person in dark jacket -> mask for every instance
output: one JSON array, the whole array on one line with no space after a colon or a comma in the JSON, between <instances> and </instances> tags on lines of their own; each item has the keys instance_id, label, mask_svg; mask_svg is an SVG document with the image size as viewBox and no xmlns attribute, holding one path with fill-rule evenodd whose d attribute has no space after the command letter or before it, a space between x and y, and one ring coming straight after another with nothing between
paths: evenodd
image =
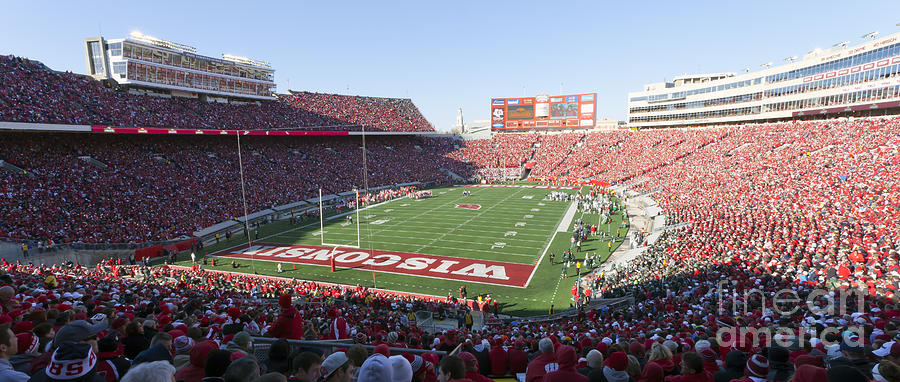
<instances>
[{"instance_id":1,"label":"person in dark jacket","mask_svg":"<svg viewBox=\"0 0 900 382\"><path fill-rule=\"evenodd\" d=\"M133 366L141 363L148 362L161 361L163 360L172 363L173 361L170 350L162 343L158 343L137 355L133 361Z\"/></svg>"},{"instance_id":2,"label":"person in dark jacket","mask_svg":"<svg viewBox=\"0 0 900 382\"><path fill-rule=\"evenodd\" d=\"M114 336L106 336L98 341L98 346L99 350L98 359L97 374L105 378L106 382L115 382L120 380L127 372L130 368L131 362L123 357L119 353L119 340Z\"/></svg>"},{"instance_id":3,"label":"person in dark jacket","mask_svg":"<svg viewBox=\"0 0 900 382\"><path fill-rule=\"evenodd\" d=\"M216 349L209 352L204 367L204 372L205 376L202 380L202 382L225 382L223 377L228 367L231 363L231 353L225 350Z\"/></svg>"},{"instance_id":4,"label":"person in dark jacket","mask_svg":"<svg viewBox=\"0 0 900 382\"><path fill-rule=\"evenodd\" d=\"M587 377L593 370L601 369L603 365L603 355L599 351L595 349L591 349L586 356L587 362L587 366L578 370L579 373Z\"/></svg>"},{"instance_id":5,"label":"person in dark jacket","mask_svg":"<svg viewBox=\"0 0 900 382\"><path fill-rule=\"evenodd\" d=\"M741 379L744 375L744 370L747 360L746 355L742 352L738 350L733 350L727 354L725 360L724 368L718 372L714 374L714 378L715 382L729 382L733 379Z\"/></svg>"},{"instance_id":6,"label":"person in dark jacket","mask_svg":"<svg viewBox=\"0 0 900 382\"><path fill-rule=\"evenodd\" d=\"M31 362L35 359L40 356L39 349L40 339L32 333L27 332L16 335L17 343L17 353L9 357L9 361L14 370L27 374L29 370Z\"/></svg>"},{"instance_id":7,"label":"person in dark jacket","mask_svg":"<svg viewBox=\"0 0 900 382\"><path fill-rule=\"evenodd\" d=\"M136 322L132 322L126 325L126 337L121 341L124 346L124 356L129 359L133 359L141 352L149 348L150 341L144 336L143 327Z\"/></svg>"},{"instance_id":8,"label":"person in dark jacket","mask_svg":"<svg viewBox=\"0 0 900 382\"><path fill-rule=\"evenodd\" d=\"M794 364L789 361L790 353L788 349L778 346L773 346L768 349L769 369L769 373L767 377L767 381L780 382L786 382L793 376L795 369Z\"/></svg>"},{"instance_id":9,"label":"person in dark jacket","mask_svg":"<svg viewBox=\"0 0 900 382\"><path fill-rule=\"evenodd\" d=\"M287 375L290 373L290 368L291 364L289 358L291 350L290 344L284 339L279 339L272 344L269 350L267 358L263 363L267 372L278 372Z\"/></svg>"},{"instance_id":10,"label":"person in dark jacket","mask_svg":"<svg viewBox=\"0 0 900 382\"><path fill-rule=\"evenodd\" d=\"M481 375L486 375L491 374L490 352L491 348L488 339L482 339L480 344L473 345L474 352L472 352L478 362L478 370Z\"/></svg>"}]
</instances>

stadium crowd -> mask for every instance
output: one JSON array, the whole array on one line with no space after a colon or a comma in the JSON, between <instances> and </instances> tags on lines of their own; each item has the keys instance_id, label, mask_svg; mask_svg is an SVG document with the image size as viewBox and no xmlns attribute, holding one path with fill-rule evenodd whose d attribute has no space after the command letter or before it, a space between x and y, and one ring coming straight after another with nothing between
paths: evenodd
<instances>
[{"instance_id":1,"label":"stadium crowd","mask_svg":"<svg viewBox=\"0 0 900 382\"><path fill-rule=\"evenodd\" d=\"M105 262L96 268L4 264L0 280L0 380L213 381L285 380L347 382L473 381L524 372L526 382L589 381L900 381L900 312L898 308L900 227L900 118L876 118L731 126L713 129L497 135L490 139L458 142L428 138L371 138L367 143L369 171L359 171L359 144L348 138L246 138L241 149L250 210L311 198L320 186L330 192L346 191L362 184L385 185L411 181L446 182L448 169L466 177L473 168L515 169L534 159L533 176L598 180L653 194L672 223L685 225L665 232L637 259L592 281L603 296L635 299L623 308L580 311L576 316L525 322L498 321L480 329L461 328L430 334L413 325L413 311L447 312L465 308L465 301L424 299L353 287L166 267L146 268ZM136 242L170 238L242 214L239 201L240 178L234 140L216 137L126 137L53 134L5 134L0 159L24 169L24 173L0 172L0 236L70 242ZM395 131L430 129L410 101L296 92L259 105L224 105L115 92L86 77L50 71L41 64L14 57L0 58L0 121L210 128L279 128L297 126L352 126ZM258 361L251 343L260 336L288 339L353 339L356 343L379 346L371 353L357 346L332 354L292 351L282 341ZM421 356L405 354L394 356L382 345L431 351ZM778 333L759 337L738 332L716 336L735 327ZM388 191L366 197L370 202L390 196ZM439 358L437 350L455 353ZM785 293L798 301L783 301Z\"/></svg>"},{"instance_id":2,"label":"stadium crowd","mask_svg":"<svg viewBox=\"0 0 900 382\"><path fill-rule=\"evenodd\" d=\"M179 97L154 96L108 89L102 83L87 76L51 70L41 63L10 55L0 57L0 121L135 127L153 127L199 129L265 130L278 129L322 129L332 131L356 131L364 128L368 131L435 131L410 99L384 98L299 92L277 95L274 100L245 103L219 103Z\"/></svg>"},{"instance_id":3,"label":"stadium crowd","mask_svg":"<svg viewBox=\"0 0 900 382\"><path fill-rule=\"evenodd\" d=\"M0 171L0 212L4 217L0 222L0 236L60 243L137 242L171 239L210 225L244 215L241 200L240 173L236 141L226 137L143 137L137 141L129 137L37 133L33 134L3 134L4 145L0 146L0 159L22 169L26 172ZM320 186L325 194L344 192L367 183L372 186L401 184L411 181L448 183L450 177L441 169L446 167L465 175L466 167L442 155L452 148L445 139L403 137L366 139L368 178L363 177L360 142L353 137L280 139L246 137L241 140L244 177L246 183L248 210L252 212L275 206L316 197ZM80 157L89 157L107 167L94 165Z\"/></svg>"}]
</instances>

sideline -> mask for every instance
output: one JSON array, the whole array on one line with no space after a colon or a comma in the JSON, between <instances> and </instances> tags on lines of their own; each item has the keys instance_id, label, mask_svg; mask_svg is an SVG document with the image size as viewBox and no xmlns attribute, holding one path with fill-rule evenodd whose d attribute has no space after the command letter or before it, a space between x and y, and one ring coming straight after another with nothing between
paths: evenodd
<instances>
[{"instance_id":1,"label":"sideline","mask_svg":"<svg viewBox=\"0 0 900 382\"><path fill-rule=\"evenodd\" d=\"M531 275L529 277L525 284L525 289L529 286L531 281L542 261L559 232L568 232L568 228L574 217L577 207L576 201L573 200L564 216L561 218L556 230L547 243L542 254L537 261ZM581 190L579 187L579 194ZM558 291L558 284L557 289Z\"/></svg>"},{"instance_id":2,"label":"sideline","mask_svg":"<svg viewBox=\"0 0 900 382\"><path fill-rule=\"evenodd\" d=\"M286 230L256 239L253 241L260 241L264 240L302 229L313 226L319 222L314 222L294 228ZM406 195L399 198L393 199L370 205L358 211L362 211L373 208L395 201L409 197ZM324 220L333 220L356 212L358 210L354 210L324 218ZM250 245L249 241L242 243L216 251L215 253L218 253L234 249L243 245Z\"/></svg>"}]
</instances>

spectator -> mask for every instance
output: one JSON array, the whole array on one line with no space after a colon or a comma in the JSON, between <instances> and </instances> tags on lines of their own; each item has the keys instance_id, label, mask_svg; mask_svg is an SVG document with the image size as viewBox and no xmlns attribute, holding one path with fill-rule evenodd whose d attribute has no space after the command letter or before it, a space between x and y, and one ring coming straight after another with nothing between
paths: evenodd
<instances>
[{"instance_id":1,"label":"spectator","mask_svg":"<svg viewBox=\"0 0 900 382\"><path fill-rule=\"evenodd\" d=\"M317 379L321 374L322 359L320 355L312 352L302 352L293 358L291 365L292 371L292 375L289 381L310 382L316 382Z\"/></svg>"},{"instance_id":2,"label":"spectator","mask_svg":"<svg viewBox=\"0 0 900 382\"><path fill-rule=\"evenodd\" d=\"M126 325L126 336L122 341L124 348L124 357L131 359L135 359L139 353L149 348L150 341L144 336L144 327L140 325L136 322L132 321Z\"/></svg>"},{"instance_id":3,"label":"spectator","mask_svg":"<svg viewBox=\"0 0 900 382\"><path fill-rule=\"evenodd\" d=\"M271 344L266 359L263 363L267 372L278 372L286 375L290 374L290 358L289 358L291 349L290 344L285 339L280 339Z\"/></svg>"},{"instance_id":4,"label":"spectator","mask_svg":"<svg viewBox=\"0 0 900 382\"><path fill-rule=\"evenodd\" d=\"M190 357L191 351L195 344L195 340L185 335L183 335L176 338L173 343L175 354L173 362L176 372L182 368L190 364ZM273 343L273 349L275 346ZM270 354L271 356L271 349Z\"/></svg>"},{"instance_id":5,"label":"spectator","mask_svg":"<svg viewBox=\"0 0 900 382\"><path fill-rule=\"evenodd\" d=\"M22 372L15 370L10 362L10 357L14 356L17 352L19 347L18 343L18 339L13 333L8 323L0 325L0 377L5 381L17 382L26 381L29 379L28 375Z\"/></svg>"},{"instance_id":6,"label":"spectator","mask_svg":"<svg viewBox=\"0 0 900 382\"><path fill-rule=\"evenodd\" d=\"M540 354L529 363L526 370L526 382L541 382L546 374L547 373L558 369L558 364L554 352L553 342L548 338L542 338L538 344L538 349Z\"/></svg>"},{"instance_id":7,"label":"spectator","mask_svg":"<svg viewBox=\"0 0 900 382\"><path fill-rule=\"evenodd\" d=\"M225 350L234 353L236 352L244 355L248 355L252 353L252 346L251 339L250 335L246 332L243 331L236 334L232 340L226 345Z\"/></svg>"},{"instance_id":8,"label":"spectator","mask_svg":"<svg viewBox=\"0 0 900 382\"><path fill-rule=\"evenodd\" d=\"M376 352L365 361L362 366L357 381L360 382L396 382L393 378L393 371L392 362L382 354Z\"/></svg>"},{"instance_id":9,"label":"spectator","mask_svg":"<svg viewBox=\"0 0 900 382\"><path fill-rule=\"evenodd\" d=\"M24 373L28 372L31 362L35 359L40 356L39 349L39 340L37 336L32 333L24 333L16 334L17 349L16 353L10 356L9 361L15 370ZM2 326L0 326L0 334L2 334ZM0 339L2 339L2 335L0 335Z\"/></svg>"},{"instance_id":10,"label":"spectator","mask_svg":"<svg viewBox=\"0 0 900 382\"><path fill-rule=\"evenodd\" d=\"M395 355L388 358L391 370L390 374L392 382L402 382L411 381L413 377L413 374L410 362L404 357L399 355Z\"/></svg>"},{"instance_id":11,"label":"spectator","mask_svg":"<svg viewBox=\"0 0 900 382\"><path fill-rule=\"evenodd\" d=\"M190 382L200 382L205 376L205 366L210 352L218 348L217 344L210 340L208 340L195 345L191 350L190 355L190 364L177 371L175 377L177 381Z\"/></svg>"},{"instance_id":12,"label":"spectator","mask_svg":"<svg viewBox=\"0 0 900 382\"><path fill-rule=\"evenodd\" d=\"M465 378L465 365L463 360L455 356L451 355L442 358L438 366L438 382L471 382L471 380Z\"/></svg>"},{"instance_id":13,"label":"spectator","mask_svg":"<svg viewBox=\"0 0 900 382\"><path fill-rule=\"evenodd\" d=\"M98 340L98 359L97 374L104 378L108 382L115 382L120 380L128 372L132 365L130 361L122 357L119 349L120 343L115 335L108 335Z\"/></svg>"},{"instance_id":14,"label":"spectator","mask_svg":"<svg viewBox=\"0 0 900 382\"><path fill-rule=\"evenodd\" d=\"M714 380L712 374L708 371L704 369L704 362L702 357L695 352L687 352L682 355L681 366L681 375L667 377L666 382L713 382Z\"/></svg>"},{"instance_id":15,"label":"spectator","mask_svg":"<svg viewBox=\"0 0 900 382\"><path fill-rule=\"evenodd\" d=\"M126 373L120 382L170 382L174 380L175 368L168 361L155 361L153 362L148 362L137 365L129 370L127 374Z\"/></svg>"},{"instance_id":16,"label":"spectator","mask_svg":"<svg viewBox=\"0 0 900 382\"><path fill-rule=\"evenodd\" d=\"M209 351L204 367L204 375L203 382L225 382L223 377L232 362L231 355L228 351L217 349Z\"/></svg>"},{"instance_id":17,"label":"spectator","mask_svg":"<svg viewBox=\"0 0 900 382\"><path fill-rule=\"evenodd\" d=\"M478 362L476 358L472 353L468 352L460 352L458 355L459 358L464 361L466 370L465 373L465 378L471 380L475 382L493 382L493 380L484 376L480 374L479 369Z\"/></svg>"},{"instance_id":18,"label":"spectator","mask_svg":"<svg viewBox=\"0 0 900 382\"><path fill-rule=\"evenodd\" d=\"M259 365L254 357L247 357L245 356L231 362L224 373L223 378L225 382L251 382L260 376L260 369Z\"/></svg>"},{"instance_id":19,"label":"spectator","mask_svg":"<svg viewBox=\"0 0 900 382\"><path fill-rule=\"evenodd\" d=\"M53 355L61 343L68 342L84 343L90 345L92 351L95 355L99 351L97 335L107 328L107 324L102 322L92 325L83 320L75 320L63 326L55 336L48 351L33 360L31 364L29 374L33 376L46 367L51 363ZM63 354L67 357L79 356L82 355L79 349L70 346Z\"/></svg>"},{"instance_id":20,"label":"spectator","mask_svg":"<svg viewBox=\"0 0 900 382\"><path fill-rule=\"evenodd\" d=\"M729 382L733 379L741 379L744 375L744 369L747 362L745 353L738 350L733 350L726 354L724 368L718 372L714 374L715 382Z\"/></svg>"},{"instance_id":21,"label":"spectator","mask_svg":"<svg viewBox=\"0 0 900 382\"><path fill-rule=\"evenodd\" d=\"M587 377L593 370L598 370L602 368L603 364L603 357L602 353L595 349L591 349L588 353L586 357L587 363L586 367L577 370L579 373Z\"/></svg>"},{"instance_id":22,"label":"spectator","mask_svg":"<svg viewBox=\"0 0 900 382\"><path fill-rule=\"evenodd\" d=\"M588 378L576 371L575 366L577 360L577 356L574 348L567 345L561 345L556 352L556 359L559 365L557 370L551 371L544 376L543 381L548 382L588 382Z\"/></svg>"},{"instance_id":23,"label":"spectator","mask_svg":"<svg viewBox=\"0 0 900 382\"><path fill-rule=\"evenodd\" d=\"M509 357L507 352L503 346L496 346L491 347L489 354L490 362L491 369L490 374L496 376L502 376L507 374L507 370L509 361Z\"/></svg>"},{"instance_id":24,"label":"spectator","mask_svg":"<svg viewBox=\"0 0 900 382\"><path fill-rule=\"evenodd\" d=\"M322 364L322 378L324 382L350 382L354 373L353 372L353 366L350 360L344 352L335 352L327 357Z\"/></svg>"},{"instance_id":25,"label":"spectator","mask_svg":"<svg viewBox=\"0 0 900 382\"><path fill-rule=\"evenodd\" d=\"M96 374L97 357L93 350L91 345L83 342L75 342L67 341L59 344L52 354L51 360L47 367L41 369L27 380L31 382L60 381L89 382L103 382L105 379Z\"/></svg>"}]
</instances>

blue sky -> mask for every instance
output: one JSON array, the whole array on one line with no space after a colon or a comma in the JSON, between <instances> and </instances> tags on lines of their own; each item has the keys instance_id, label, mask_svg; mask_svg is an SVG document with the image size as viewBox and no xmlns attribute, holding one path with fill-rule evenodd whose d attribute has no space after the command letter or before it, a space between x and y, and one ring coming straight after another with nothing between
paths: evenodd
<instances>
[{"instance_id":1,"label":"blue sky","mask_svg":"<svg viewBox=\"0 0 900 382\"><path fill-rule=\"evenodd\" d=\"M196 47L199 53L214 56L229 53L272 62L279 92L289 89L348 94L411 98L438 130L448 130L454 126L457 108L462 107L467 121L489 119L489 98L527 95L598 92L598 118L625 119L626 92L641 90L641 86L685 73L758 70L763 62L783 63L781 59L846 40L856 45L863 34L877 30L883 35L900 31L900 1L645 1L641 2L607 1L456 1L232 2L169 1L100 3L0 0L0 54L13 54L39 60L54 69L85 73L83 38L100 34L108 38L122 37L133 30Z\"/></svg>"}]
</instances>

